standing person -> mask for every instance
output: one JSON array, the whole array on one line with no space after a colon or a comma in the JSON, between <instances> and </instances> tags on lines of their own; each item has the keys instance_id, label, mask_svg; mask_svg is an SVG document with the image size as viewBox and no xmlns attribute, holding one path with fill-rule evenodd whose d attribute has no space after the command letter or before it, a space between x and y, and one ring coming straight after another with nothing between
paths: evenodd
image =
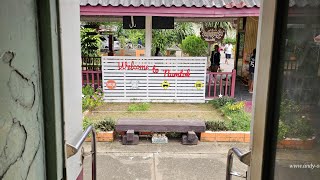
<instances>
[{"instance_id":1,"label":"standing person","mask_svg":"<svg viewBox=\"0 0 320 180\"><path fill-rule=\"evenodd\" d=\"M219 51L219 46L217 45L214 46L214 51L212 51L210 60L211 62L211 71L216 72L217 72L220 67L220 59L221 55Z\"/></svg>"},{"instance_id":2,"label":"standing person","mask_svg":"<svg viewBox=\"0 0 320 180\"><path fill-rule=\"evenodd\" d=\"M255 66L256 53L256 49L254 49L251 56L249 64L249 93L253 93L254 76Z\"/></svg>"},{"instance_id":3,"label":"standing person","mask_svg":"<svg viewBox=\"0 0 320 180\"><path fill-rule=\"evenodd\" d=\"M142 42L140 38L138 38L138 48L142 48Z\"/></svg>"},{"instance_id":4,"label":"standing person","mask_svg":"<svg viewBox=\"0 0 320 180\"><path fill-rule=\"evenodd\" d=\"M160 53L160 48L158 46L156 49L155 56L162 56L161 51Z\"/></svg>"},{"instance_id":5,"label":"standing person","mask_svg":"<svg viewBox=\"0 0 320 180\"><path fill-rule=\"evenodd\" d=\"M231 55L232 53L233 47L231 43L227 43L225 47L225 54L226 56L225 63L228 64L228 60L231 59Z\"/></svg>"}]
</instances>

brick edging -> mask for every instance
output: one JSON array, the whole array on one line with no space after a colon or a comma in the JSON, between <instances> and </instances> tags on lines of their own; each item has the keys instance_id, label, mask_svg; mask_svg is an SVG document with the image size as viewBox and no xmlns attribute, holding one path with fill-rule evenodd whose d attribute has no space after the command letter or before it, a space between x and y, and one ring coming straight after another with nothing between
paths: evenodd
<instances>
[{"instance_id":1,"label":"brick edging","mask_svg":"<svg viewBox=\"0 0 320 180\"><path fill-rule=\"evenodd\" d=\"M250 142L250 132L242 131L204 131L206 132L202 132L200 136L200 141L205 142L242 142L246 143Z\"/></svg>"}]
</instances>

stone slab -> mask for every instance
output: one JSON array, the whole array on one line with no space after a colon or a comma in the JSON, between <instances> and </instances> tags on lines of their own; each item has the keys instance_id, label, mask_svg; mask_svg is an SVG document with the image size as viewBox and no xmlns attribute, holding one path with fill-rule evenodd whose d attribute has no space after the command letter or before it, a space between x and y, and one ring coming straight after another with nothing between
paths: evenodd
<instances>
[{"instance_id":1,"label":"stone slab","mask_svg":"<svg viewBox=\"0 0 320 180\"><path fill-rule=\"evenodd\" d=\"M204 132L205 130L205 125L204 121L194 120L174 120L164 119L160 120L140 119L119 119L117 122L116 127L116 131L118 132L130 130L141 131L162 132L183 132L185 133L189 131L200 132Z\"/></svg>"}]
</instances>

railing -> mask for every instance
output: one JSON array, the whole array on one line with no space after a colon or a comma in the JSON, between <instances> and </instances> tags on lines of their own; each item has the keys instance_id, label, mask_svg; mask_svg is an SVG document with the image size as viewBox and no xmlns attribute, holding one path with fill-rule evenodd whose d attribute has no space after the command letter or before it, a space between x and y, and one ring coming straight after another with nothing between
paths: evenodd
<instances>
[{"instance_id":1,"label":"railing","mask_svg":"<svg viewBox=\"0 0 320 180\"><path fill-rule=\"evenodd\" d=\"M234 171L232 171L233 161L233 155L235 154L236 156L240 161L248 166L250 166L250 162L251 152L243 153L237 148L231 148L228 152L227 160L226 175L226 180L231 180L233 175L234 176L235 176L243 178L247 178L247 173L245 174L244 175Z\"/></svg>"},{"instance_id":2,"label":"railing","mask_svg":"<svg viewBox=\"0 0 320 180\"><path fill-rule=\"evenodd\" d=\"M67 158L69 158L76 154L80 149L81 148L84 141L85 141L86 137L88 137L90 133L92 134L91 145L92 164L92 180L96 180L96 134L95 130L91 124L85 131L80 138L78 142L74 145L68 144L68 143L66 144L67 154Z\"/></svg>"},{"instance_id":3,"label":"railing","mask_svg":"<svg viewBox=\"0 0 320 180\"><path fill-rule=\"evenodd\" d=\"M82 70L85 71L101 71L101 57L82 57Z\"/></svg>"},{"instance_id":4,"label":"railing","mask_svg":"<svg viewBox=\"0 0 320 180\"><path fill-rule=\"evenodd\" d=\"M102 85L102 71L85 70L83 70L82 73L82 84L83 86L88 85L90 85L96 88L101 87Z\"/></svg>"},{"instance_id":5,"label":"railing","mask_svg":"<svg viewBox=\"0 0 320 180\"><path fill-rule=\"evenodd\" d=\"M235 69L231 71L233 72L211 72L207 73L207 77L206 79L207 83L206 92L206 97L209 98L216 98L222 95L223 96L234 97L235 93L236 74L236 70Z\"/></svg>"}]
</instances>

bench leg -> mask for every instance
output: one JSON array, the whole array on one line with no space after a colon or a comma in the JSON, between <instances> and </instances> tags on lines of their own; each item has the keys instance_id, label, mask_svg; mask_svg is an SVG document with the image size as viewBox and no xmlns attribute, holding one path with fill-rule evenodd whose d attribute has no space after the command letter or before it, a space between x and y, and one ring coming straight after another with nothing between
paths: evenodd
<instances>
[{"instance_id":1,"label":"bench leg","mask_svg":"<svg viewBox=\"0 0 320 180\"><path fill-rule=\"evenodd\" d=\"M182 138L182 144L187 145L197 145L198 143L198 138L195 132L193 131L188 131L187 135L183 135Z\"/></svg>"},{"instance_id":2,"label":"bench leg","mask_svg":"<svg viewBox=\"0 0 320 180\"><path fill-rule=\"evenodd\" d=\"M134 130L128 130L126 133L126 135L122 136L122 144L125 145L137 145L139 142L139 136L134 134Z\"/></svg>"}]
</instances>

